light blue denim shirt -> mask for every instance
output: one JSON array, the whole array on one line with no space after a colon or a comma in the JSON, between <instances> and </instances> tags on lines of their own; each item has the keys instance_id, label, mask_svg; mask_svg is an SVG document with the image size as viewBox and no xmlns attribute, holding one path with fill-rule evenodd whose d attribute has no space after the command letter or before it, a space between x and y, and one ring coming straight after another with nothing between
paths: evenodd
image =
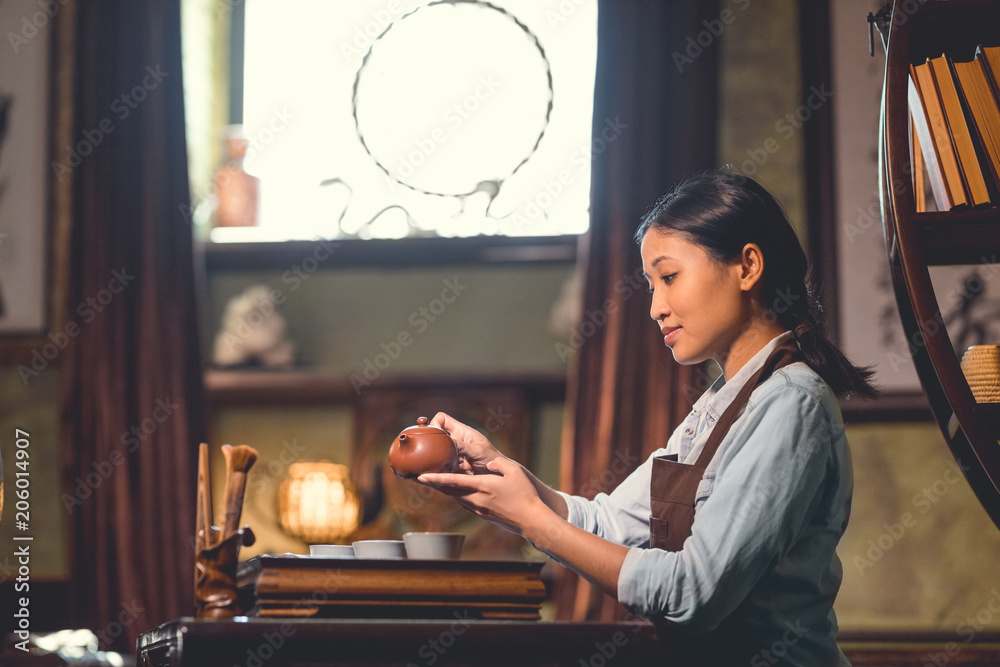
<instances>
[{"instance_id":1,"label":"light blue denim shirt","mask_svg":"<svg viewBox=\"0 0 1000 667\"><path fill-rule=\"evenodd\" d=\"M851 464L839 405L829 386L805 363L797 362L778 370L755 390L707 468L697 490L693 531L678 553L649 548L651 458L665 454L681 454L679 461L694 464L707 439L710 430L745 382L761 366L773 348L792 337L790 331L776 337L745 364L728 383L723 376L699 398L689 416L674 432L665 447L656 451L610 494L599 494L593 501L565 494L571 524L629 548L618 579L618 600L633 613L678 624L698 633L714 630L724 620L750 631L761 650L750 658L749 665L849 665L836 644L837 622L832 606L842 580L842 567L835 550L848 521L853 487Z\"/></svg>"}]
</instances>

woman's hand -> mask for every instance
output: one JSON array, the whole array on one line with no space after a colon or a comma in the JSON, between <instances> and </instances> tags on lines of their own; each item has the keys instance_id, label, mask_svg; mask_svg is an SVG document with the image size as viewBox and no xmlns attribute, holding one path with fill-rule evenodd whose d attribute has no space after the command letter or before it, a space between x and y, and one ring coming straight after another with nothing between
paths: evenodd
<instances>
[{"instance_id":1,"label":"woman's hand","mask_svg":"<svg viewBox=\"0 0 1000 667\"><path fill-rule=\"evenodd\" d=\"M461 457L459 473L423 473L416 480L455 498L460 504L478 516L527 539L537 547L553 555L596 584L606 593L616 598L618 577L628 549L623 546L609 542L568 523L568 507L565 499L517 463L503 456L482 434L443 413L438 413L430 423L447 431L455 442Z\"/></svg>"},{"instance_id":2,"label":"woman's hand","mask_svg":"<svg viewBox=\"0 0 1000 667\"><path fill-rule=\"evenodd\" d=\"M565 499L518 464L507 458L491 444L489 440L479 432L439 411L429 423L447 431L456 445L460 457L458 474L447 475L438 473L421 475L417 481L427 484L446 494L454 497L469 510L489 520L520 533L524 527L517 524L508 525L487 516L493 503L486 503L486 497L477 497L476 501L469 501L469 494L477 492L495 494L514 487L512 481L485 482L485 487L477 486L472 480L495 478L503 478L503 466L513 466L517 470L512 472L518 484L526 480L530 488L525 492L518 491L521 499L540 500L544 509L549 509L563 519L567 519L568 509ZM497 516L506 515L507 509L499 509Z\"/></svg>"},{"instance_id":3,"label":"woman's hand","mask_svg":"<svg viewBox=\"0 0 1000 667\"><path fill-rule=\"evenodd\" d=\"M485 467L485 471L494 474L424 473L417 478L418 482L426 484L456 498L463 506L482 518L517 534L530 538L545 530L546 521L553 525L562 521L541 499L534 484L524 469L517 463L502 456L496 456Z\"/></svg>"},{"instance_id":4,"label":"woman's hand","mask_svg":"<svg viewBox=\"0 0 1000 667\"><path fill-rule=\"evenodd\" d=\"M459 469L467 473L480 474L489 473L488 464L495 459L504 455L495 448L489 440L478 431L442 412L438 412L429 423L448 432L455 443L460 456Z\"/></svg>"}]
</instances>

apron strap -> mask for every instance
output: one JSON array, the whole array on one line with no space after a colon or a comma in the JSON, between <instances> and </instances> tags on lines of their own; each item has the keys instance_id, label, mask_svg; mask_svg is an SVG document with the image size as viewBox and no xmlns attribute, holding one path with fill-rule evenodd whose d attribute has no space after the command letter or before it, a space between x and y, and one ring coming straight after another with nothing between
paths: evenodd
<instances>
[{"instance_id":1,"label":"apron strap","mask_svg":"<svg viewBox=\"0 0 1000 667\"><path fill-rule=\"evenodd\" d=\"M775 348L770 354L763 365L743 386L737 395L723 413L719 420L713 427L706 443L699 456L695 465L703 468L707 467L733 424L746 404L753 390L776 370L804 358L795 343L787 343Z\"/></svg>"}]
</instances>

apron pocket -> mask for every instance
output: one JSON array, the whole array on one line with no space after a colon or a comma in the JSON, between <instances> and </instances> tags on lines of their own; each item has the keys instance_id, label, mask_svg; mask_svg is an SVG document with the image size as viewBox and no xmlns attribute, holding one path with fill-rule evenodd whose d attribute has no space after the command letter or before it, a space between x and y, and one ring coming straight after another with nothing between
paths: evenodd
<instances>
[{"instance_id":1,"label":"apron pocket","mask_svg":"<svg viewBox=\"0 0 1000 667\"><path fill-rule=\"evenodd\" d=\"M666 549L669 521L651 515L649 519L650 531L650 548Z\"/></svg>"}]
</instances>

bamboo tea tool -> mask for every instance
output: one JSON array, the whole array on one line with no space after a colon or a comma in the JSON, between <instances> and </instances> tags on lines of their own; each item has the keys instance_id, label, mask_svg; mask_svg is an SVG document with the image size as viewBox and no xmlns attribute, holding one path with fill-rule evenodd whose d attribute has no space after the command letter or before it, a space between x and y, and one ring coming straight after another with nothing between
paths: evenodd
<instances>
[{"instance_id":1,"label":"bamboo tea tool","mask_svg":"<svg viewBox=\"0 0 1000 667\"><path fill-rule=\"evenodd\" d=\"M221 540L224 540L237 532L244 498L248 472L258 458L258 453L253 448L246 445L238 445L229 450L227 460L228 465L224 511L224 520L222 528Z\"/></svg>"},{"instance_id":2,"label":"bamboo tea tool","mask_svg":"<svg viewBox=\"0 0 1000 667\"><path fill-rule=\"evenodd\" d=\"M211 482L209 474L209 447L207 443L201 443L199 449L196 508L197 512L196 521L196 539L195 543L196 553L203 550L214 542L213 527L213 506L211 488Z\"/></svg>"}]
</instances>

